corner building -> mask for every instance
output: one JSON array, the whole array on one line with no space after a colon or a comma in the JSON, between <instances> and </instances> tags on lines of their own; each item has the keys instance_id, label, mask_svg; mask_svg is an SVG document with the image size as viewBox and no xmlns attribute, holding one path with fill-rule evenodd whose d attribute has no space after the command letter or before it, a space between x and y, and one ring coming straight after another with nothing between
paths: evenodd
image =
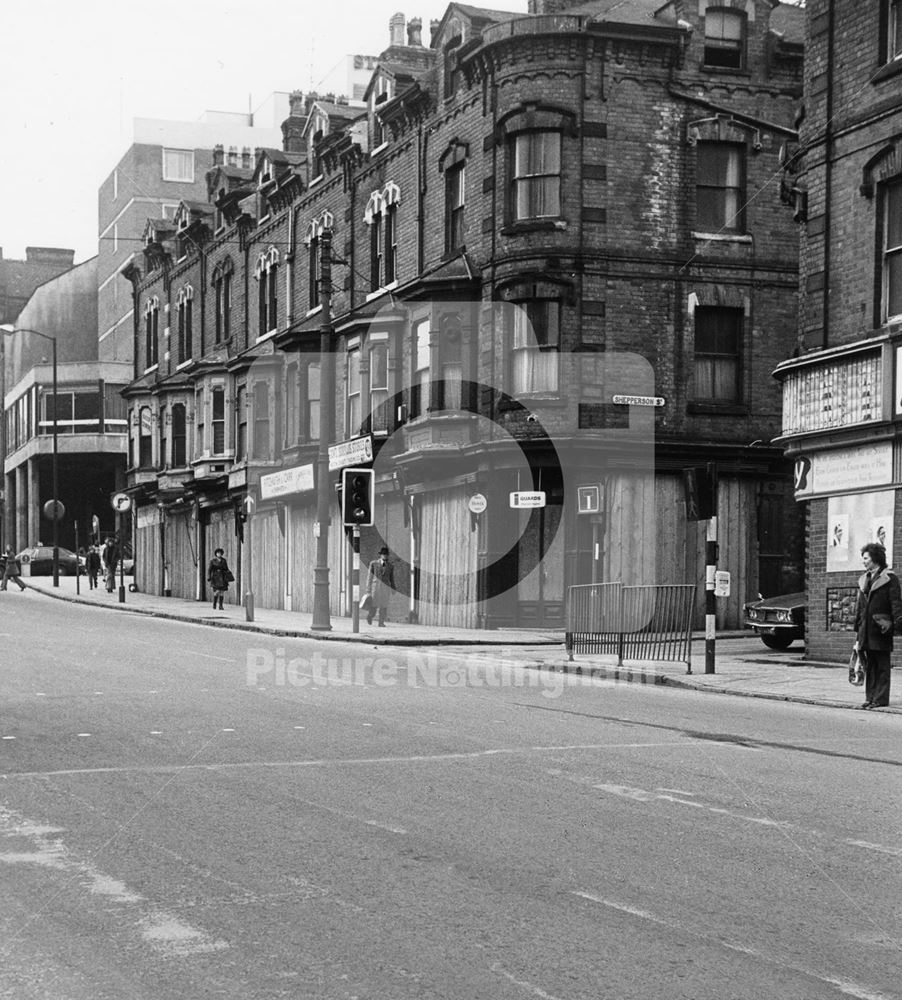
<instances>
[{"instance_id":1,"label":"corner building","mask_svg":"<svg viewBox=\"0 0 902 1000\"><path fill-rule=\"evenodd\" d=\"M783 426L780 441L795 464L795 495L807 514L808 656L845 662L851 649L862 545L878 540L886 546L890 565L897 564L901 547L894 526L900 522L900 421L902 417L902 8L897 0L862 4L849 0L808 0L804 108L799 147L788 156L782 187L802 226L799 339L794 355L775 370L783 389Z\"/></svg>"},{"instance_id":2,"label":"corner building","mask_svg":"<svg viewBox=\"0 0 902 1000\"><path fill-rule=\"evenodd\" d=\"M795 343L798 233L791 208L777 197L781 155L798 138L794 122L801 92L803 11L764 0L725 5L604 1L574 7L538 1L527 16L451 4L424 44L422 23L396 14L360 109L331 96L293 94L280 150L260 149L252 172L217 163L208 176L209 203L180 204L175 220L149 221L144 255L129 271L135 300L136 378L128 390L140 586L202 597L204 563L221 544L259 605L312 610L318 443L328 443L330 498L345 466L371 465L377 471L376 524L361 531L362 565L387 543L398 563L391 618L467 626L563 626L568 586L598 581L698 583L704 575L704 526L685 519L681 468L713 461L719 466L720 567L732 571L733 594L720 604L720 626L738 626L744 599L799 586L802 532L786 458L768 443L779 431L779 387L769 376ZM330 600L335 614L349 608L350 549L332 500ZM525 506L541 492L545 506Z\"/></svg>"}]
</instances>

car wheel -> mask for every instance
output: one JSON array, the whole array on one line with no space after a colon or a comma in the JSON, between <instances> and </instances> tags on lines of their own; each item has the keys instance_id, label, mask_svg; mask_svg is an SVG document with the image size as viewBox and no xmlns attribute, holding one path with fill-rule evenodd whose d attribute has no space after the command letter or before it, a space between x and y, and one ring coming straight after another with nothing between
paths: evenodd
<instances>
[{"instance_id":1,"label":"car wheel","mask_svg":"<svg viewBox=\"0 0 902 1000\"><path fill-rule=\"evenodd\" d=\"M792 645L793 639L789 637L774 635L775 636L765 635L761 636L762 641L768 648L778 650L784 650L788 648Z\"/></svg>"}]
</instances>

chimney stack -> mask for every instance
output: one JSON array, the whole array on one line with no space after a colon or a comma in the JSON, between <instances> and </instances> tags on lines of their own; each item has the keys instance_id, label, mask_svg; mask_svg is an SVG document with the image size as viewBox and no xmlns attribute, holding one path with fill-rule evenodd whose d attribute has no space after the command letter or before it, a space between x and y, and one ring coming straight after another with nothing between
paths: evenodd
<instances>
[{"instance_id":1,"label":"chimney stack","mask_svg":"<svg viewBox=\"0 0 902 1000\"><path fill-rule=\"evenodd\" d=\"M440 24L441 23L439 19L432 19L430 22L430 44L434 43L436 34Z\"/></svg>"},{"instance_id":2,"label":"chimney stack","mask_svg":"<svg viewBox=\"0 0 902 1000\"><path fill-rule=\"evenodd\" d=\"M415 17L410 20L407 25L408 46L422 47L422 22L421 18Z\"/></svg>"},{"instance_id":3,"label":"chimney stack","mask_svg":"<svg viewBox=\"0 0 902 1000\"><path fill-rule=\"evenodd\" d=\"M224 148L222 144L215 144L213 152L213 166L221 166L224 162Z\"/></svg>"},{"instance_id":4,"label":"chimney stack","mask_svg":"<svg viewBox=\"0 0 902 1000\"><path fill-rule=\"evenodd\" d=\"M230 146L228 152L228 166L238 167L238 155L236 146Z\"/></svg>"},{"instance_id":5,"label":"chimney stack","mask_svg":"<svg viewBox=\"0 0 902 1000\"><path fill-rule=\"evenodd\" d=\"M390 32L390 46L403 46L404 41L405 16L402 12L398 12L391 17L389 22Z\"/></svg>"},{"instance_id":6,"label":"chimney stack","mask_svg":"<svg viewBox=\"0 0 902 1000\"><path fill-rule=\"evenodd\" d=\"M251 151L249 147L242 147L242 167L245 169L251 169L254 165L254 160L252 160ZM259 153L259 149L255 149L255 154ZM256 158L256 154L254 158Z\"/></svg>"},{"instance_id":7,"label":"chimney stack","mask_svg":"<svg viewBox=\"0 0 902 1000\"><path fill-rule=\"evenodd\" d=\"M306 104L303 92L297 90L291 92L289 96L289 114L293 117L302 117L306 115Z\"/></svg>"}]
</instances>

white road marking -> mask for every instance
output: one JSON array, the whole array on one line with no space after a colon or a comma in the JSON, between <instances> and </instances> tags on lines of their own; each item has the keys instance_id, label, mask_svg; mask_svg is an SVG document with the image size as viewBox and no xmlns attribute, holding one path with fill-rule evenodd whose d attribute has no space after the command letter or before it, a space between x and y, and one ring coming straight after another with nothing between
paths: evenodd
<instances>
[{"instance_id":1,"label":"white road marking","mask_svg":"<svg viewBox=\"0 0 902 1000\"><path fill-rule=\"evenodd\" d=\"M87 732L76 733L77 738L78 737L91 737L92 734Z\"/></svg>"},{"instance_id":2,"label":"white road marking","mask_svg":"<svg viewBox=\"0 0 902 1000\"><path fill-rule=\"evenodd\" d=\"M162 731L150 731L150 735L162 735Z\"/></svg>"},{"instance_id":3,"label":"white road marking","mask_svg":"<svg viewBox=\"0 0 902 1000\"><path fill-rule=\"evenodd\" d=\"M303 730L307 727L303 726L294 726L293 728L296 730Z\"/></svg>"},{"instance_id":4,"label":"white road marking","mask_svg":"<svg viewBox=\"0 0 902 1000\"><path fill-rule=\"evenodd\" d=\"M365 727L372 727L375 725L371 723L362 723L362 726Z\"/></svg>"},{"instance_id":5,"label":"white road marking","mask_svg":"<svg viewBox=\"0 0 902 1000\"><path fill-rule=\"evenodd\" d=\"M757 949L696 931L686 924L661 917L649 912L582 891L571 891L570 894L651 923L666 927L684 936L700 940L732 951L737 952L824 984L836 987L843 993L859 1000L895 1000L885 994L870 989L861 985L835 976L823 974Z\"/></svg>"},{"instance_id":6,"label":"white road marking","mask_svg":"<svg viewBox=\"0 0 902 1000\"><path fill-rule=\"evenodd\" d=\"M223 731L221 732L228 732L232 733L236 731L234 728L225 728L221 730Z\"/></svg>"},{"instance_id":7,"label":"white road marking","mask_svg":"<svg viewBox=\"0 0 902 1000\"><path fill-rule=\"evenodd\" d=\"M383 824L373 820L369 820L364 822L366 825L387 831L393 833L401 835L406 835L408 831L406 829Z\"/></svg>"},{"instance_id":8,"label":"white road marking","mask_svg":"<svg viewBox=\"0 0 902 1000\"><path fill-rule=\"evenodd\" d=\"M3 736L2 739L8 741L12 741L16 739L16 737L14 736Z\"/></svg>"},{"instance_id":9,"label":"white road marking","mask_svg":"<svg viewBox=\"0 0 902 1000\"><path fill-rule=\"evenodd\" d=\"M0 808L0 835L6 838L27 838L32 842L28 851L0 852L0 863L33 865L63 872L66 876L64 888L82 887L92 895L102 896L116 904L146 908L148 902L144 896L130 890L125 883L102 872L89 862L81 860L71 852L62 839L63 829L39 825L12 811ZM186 924L172 914L151 909L139 919L143 940L170 958L222 950L230 947L225 941L213 939L209 934ZM38 908L23 924L21 930L40 917L44 910ZM16 934L12 933L6 941L7 948L14 943Z\"/></svg>"},{"instance_id":10,"label":"white road marking","mask_svg":"<svg viewBox=\"0 0 902 1000\"><path fill-rule=\"evenodd\" d=\"M861 847L873 851L899 857L902 856L902 848L890 847L860 840L848 839L844 842L850 846Z\"/></svg>"},{"instance_id":11,"label":"white road marking","mask_svg":"<svg viewBox=\"0 0 902 1000\"><path fill-rule=\"evenodd\" d=\"M516 985L522 988L532 995L541 998L541 1000L562 1000L554 994L549 993L536 985L525 980L519 979L502 967L500 963L496 962L490 967L490 971L498 973Z\"/></svg>"},{"instance_id":12,"label":"white road marking","mask_svg":"<svg viewBox=\"0 0 902 1000\"><path fill-rule=\"evenodd\" d=\"M35 695L37 697L45 697L48 695L44 692L36 692Z\"/></svg>"}]
</instances>

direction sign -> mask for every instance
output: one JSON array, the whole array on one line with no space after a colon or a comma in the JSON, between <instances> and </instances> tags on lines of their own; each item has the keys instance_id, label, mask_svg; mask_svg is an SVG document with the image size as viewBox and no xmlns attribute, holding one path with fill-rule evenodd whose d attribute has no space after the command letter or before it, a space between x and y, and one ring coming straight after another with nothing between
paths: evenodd
<instances>
[{"instance_id":1,"label":"direction sign","mask_svg":"<svg viewBox=\"0 0 902 1000\"><path fill-rule=\"evenodd\" d=\"M544 491L519 491L510 493L510 508L541 508L546 506L546 495Z\"/></svg>"},{"instance_id":2,"label":"direction sign","mask_svg":"<svg viewBox=\"0 0 902 1000\"><path fill-rule=\"evenodd\" d=\"M112 496L112 506L115 511L122 513L128 511L131 506L131 499L127 493L119 492Z\"/></svg>"}]
</instances>

